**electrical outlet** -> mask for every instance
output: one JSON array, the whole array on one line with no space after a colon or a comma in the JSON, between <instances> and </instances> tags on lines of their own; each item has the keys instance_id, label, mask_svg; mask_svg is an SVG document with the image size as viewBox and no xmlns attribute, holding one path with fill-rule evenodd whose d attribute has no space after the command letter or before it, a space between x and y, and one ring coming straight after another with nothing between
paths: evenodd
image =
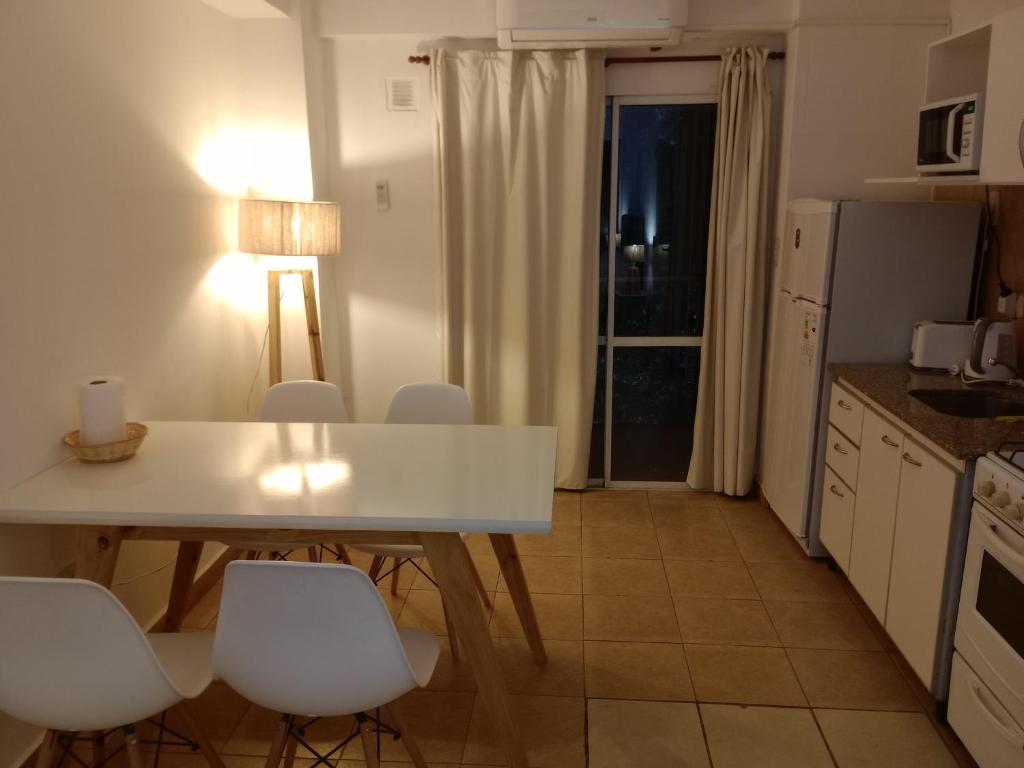
<instances>
[{"instance_id":1,"label":"electrical outlet","mask_svg":"<svg viewBox=\"0 0 1024 768\"><path fill-rule=\"evenodd\" d=\"M378 180L375 185L376 193L376 207L378 211L387 211L390 207L389 185L387 180Z\"/></svg>"}]
</instances>

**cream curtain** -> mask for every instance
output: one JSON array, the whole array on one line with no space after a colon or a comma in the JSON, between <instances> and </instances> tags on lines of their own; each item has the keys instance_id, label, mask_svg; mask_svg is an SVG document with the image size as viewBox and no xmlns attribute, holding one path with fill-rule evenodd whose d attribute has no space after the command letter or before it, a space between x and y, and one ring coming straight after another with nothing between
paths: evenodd
<instances>
[{"instance_id":1,"label":"cream curtain","mask_svg":"<svg viewBox=\"0 0 1024 768\"><path fill-rule=\"evenodd\" d=\"M687 481L694 488L709 489L742 496L751 491L756 455L765 305L768 146L770 115L770 96L765 73L767 50L755 48L734 48L723 52L719 88L719 110L709 235L704 333L693 450Z\"/></svg>"},{"instance_id":2,"label":"cream curtain","mask_svg":"<svg viewBox=\"0 0 1024 768\"><path fill-rule=\"evenodd\" d=\"M433 51L432 75L438 123L443 315L446 376L469 391L477 424L555 425L558 429L555 485L568 488L585 488L596 374L599 210L604 112L604 58L585 51L513 52L508 51Z\"/></svg>"}]
</instances>

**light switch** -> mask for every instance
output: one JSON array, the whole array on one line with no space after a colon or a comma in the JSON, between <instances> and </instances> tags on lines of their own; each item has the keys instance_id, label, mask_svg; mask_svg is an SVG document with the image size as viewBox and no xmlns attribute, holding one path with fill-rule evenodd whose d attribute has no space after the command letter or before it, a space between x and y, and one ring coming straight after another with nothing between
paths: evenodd
<instances>
[{"instance_id":1,"label":"light switch","mask_svg":"<svg viewBox=\"0 0 1024 768\"><path fill-rule=\"evenodd\" d=\"M376 206L378 211L387 211L390 207L389 185L387 180L378 180L376 183Z\"/></svg>"}]
</instances>

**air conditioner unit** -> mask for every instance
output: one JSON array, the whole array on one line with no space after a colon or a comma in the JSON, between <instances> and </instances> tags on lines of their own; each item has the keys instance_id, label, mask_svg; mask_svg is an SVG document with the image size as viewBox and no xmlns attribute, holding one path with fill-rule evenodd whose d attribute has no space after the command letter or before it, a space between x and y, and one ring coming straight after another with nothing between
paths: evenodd
<instances>
[{"instance_id":1,"label":"air conditioner unit","mask_svg":"<svg viewBox=\"0 0 1024 768\"><path fill-rule=\"evenodd\" d=\"M674 45L678 43L688 15L688 0L497 0L497 30L499 47L507 49L526 48L600 48Z\"/></svg>"}]
</instances>

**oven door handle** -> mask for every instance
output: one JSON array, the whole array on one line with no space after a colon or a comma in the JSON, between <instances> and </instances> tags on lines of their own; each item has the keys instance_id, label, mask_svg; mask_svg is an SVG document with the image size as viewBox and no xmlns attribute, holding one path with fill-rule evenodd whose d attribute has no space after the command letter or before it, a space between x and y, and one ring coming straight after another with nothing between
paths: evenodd
<instances>
[{"instance_id":1,"label":"oven door handle","mask_svg":"<svg viewBox=\"0 0 1024 768\"><path fill-rule=\"evenodd\" d=\"M995 544L999 552L1014 563L1019 567L1024 567L1024 550L1021 549L1021 544L1015 541L1003 529L1001 523L986 520L982 523L987 529L987 538L989 542Z\"/></svg>"},{"instance_id":2,"label":"oven door handle","mask_svg":"<svg viewBox=\"0 0 1024 768\"><path fill-rule=\"evenodd\" d=\"M949 159L958 164L962 159L960 154L954 152L955 129L957 121L956 118L964 108L964 104L962 103L956 106L947 113L946 152Z\"/></svg>"},{"instance_id":3,"label":"oven door handle","mask_svg":"<svg viewBox=\"0 0 1024 768\"><path fill-rule=\"evenodd\" d=\"M979 708L997 732L1008 742L1019 751L1024 750L1024 734L1004 722L1004 721L987 701L980 685L972 683L968 686Z\"/></svg>"}]
</instances>

